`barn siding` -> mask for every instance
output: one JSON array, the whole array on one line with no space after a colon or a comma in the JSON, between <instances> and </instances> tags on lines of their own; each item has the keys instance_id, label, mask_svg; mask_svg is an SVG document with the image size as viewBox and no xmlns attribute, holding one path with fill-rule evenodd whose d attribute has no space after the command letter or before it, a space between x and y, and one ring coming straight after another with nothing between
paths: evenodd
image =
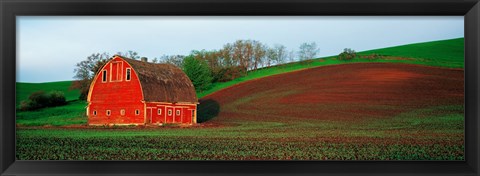
<instances>
[{"instance_id":1,"label":"barn siding","mask_svg":"<svg viewBox=\"0 0 480 176\"><path fill-rule=\"evenodd\" d=\"M146 105L147 105L147 109L151 109L152 110L152 114L151 118L147 115L147 120L151 123L155 124L172 123L193 124L194 122L192 118L192 114L191 112L192 110L196 110L196 104L175 104L171 103L151 102L147 102ZM181 114L180 115L176 115L176 110L181 110ZM161 109L162 111L161 115L158 115L158 109ZM172 110L172 115L168 115L168 110ZM149 120L152 119L151 121Z\"/></svg>"},{"instance_id":2,"label":"barn siding","mask_svg":"<svg viewBox=\"0 0 480 176\"><path fill-rule=\"evenodd\" d=\"M126 74L123 74L127 68L131 68L126 62L119 58L115 58L106 65L102 70L107 70L107 74L117 72L117 67L113 67L112 64L120 62L119 67L122 70L118 70L119 77L115 79L112 77L117 75L107 75L107 82L102 82L103 71L99 72L96 79L94 80L94 84L90 91L89 102L90 102L88 110L89 118L89 124L103 125L106 124L144 124L144 104L142 101L143 97L138 78L134 70L131 73L131 80L126 82ZM125 115L121 115L120 113L123 108L125 111ZM134 110L139 110L141 114L136 115ZM111 115L107 116L106 111L111 110ZM93 116L93 111L97 111L97 115ZM115 80L114 83L110 80Z\"/></svg>"},{"instance_id":3,"label":"barn siding","mask_svg":"<svg viewBox=\"0 0 480 176\"><path fill-rule=\"evenodd\" d=\"M191 124L196 123L196 119L192 119L192 110L196 110L196 104L178 104L163 102L144 102L144 97L139 79L135 70L124 60L117 56L102 68L96 76L90 89L90 93L88 99L89 104L87 108L88 124L93 125L135 124L139 125L148 124L155 124L159 125L167 123L174 123ZM131 68L131 76L130 80L126 81L126 69ZM105 69L107 74L107 82L102 81L103 74ZM176 114L176 110L181 110L180 116ZM172 114L168 116L168 110L172 110ZM126 111L124 115L120 114L122 110ZM140 115L134 112L139 109ZM161 109L161 114L158 114L158 109ZM107 115L107 110L110 110L110 115ZM93 114L96 110L96 115Z\"/></svg>"}]
</instances>

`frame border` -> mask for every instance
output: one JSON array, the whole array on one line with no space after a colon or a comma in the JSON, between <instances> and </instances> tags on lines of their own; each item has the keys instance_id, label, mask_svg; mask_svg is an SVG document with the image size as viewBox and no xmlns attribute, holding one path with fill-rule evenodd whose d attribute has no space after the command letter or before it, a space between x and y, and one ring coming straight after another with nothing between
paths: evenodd
<instances>
[{"instance_id":1,"label":"frame border","mask_svg":"<svg viewBox=\"0 0 480 176\"><path fill-rule=\"evenodd\" d=\"M480 110L479 77L480 59L480 5L479 0L326 0L206 0L99 0L0 0L0 127L0 175L158 175L317 175L452 175L479 176L480 171L480 137L479 133L480 123L478 117ZM464 16L465 26L465 161L15 161L15 117L15 107L16 41L16 17L21 15L32 16L40 16L63 15L67 16L82 15L104 16L108 15L131 16L174 15L206 15L263 16L267 15L286 16L329 15L361 15L365 16L380 15L388 16L397 15L408 16L417 15L422 16L433 15L437 16L450 15L457 15Z\"/></svg>"}]
</instances>

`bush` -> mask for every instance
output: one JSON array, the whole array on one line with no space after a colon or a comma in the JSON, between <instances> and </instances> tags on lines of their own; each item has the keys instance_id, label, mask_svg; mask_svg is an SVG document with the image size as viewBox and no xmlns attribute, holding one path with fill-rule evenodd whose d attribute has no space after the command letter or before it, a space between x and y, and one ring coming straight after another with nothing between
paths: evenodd
<instances>
[{"instance_id":1,"label":"bush","mask_svg":"<svg viewBox=\"0 0 480 176\"><path fill-rule=\"evenodd\" d=\"M385 56L380 54L375 53L371 54L362 56L360 56L361 58L366 59L372 60L381 59L385 57Z\"/></svg>"},{"instance_id":2,"label":"bush","mask_svg":"<svg viewBox=\"0 0 480 176\"><path fill-rule=\"evenodd\" d=\"M349 48L345 48L343 52L338 55L338 59L341 60L342 60L346 61L351 60L355 58L357 54L354 50Z\"/></svg>"},{"instance_id":3,"label":"bush","mask_svg":"<svg viewBox=\"0 0 480 176\"><path fill-rule=\"evenodd\" d=\"M57 91L52 91L48 93L46 93L43 91L38 91L32 93L27 100L22 101L20 105L20 109L25 111L36 110L41 108L58 106L65 105L66 103L66 99L63 92Z\"/></svg>"},{"instance_id":4,"label":"bush","mask_svg":"<svg viewBox=\"0 0 480 176\"><path fill-rule=\"evenodd\" d=\"M49 93L48 101L48 105L46 106L58 106L65 105L66 103L66 99L64 93L60 91L53 91Z\"/></svg>"},{"instance_id":5,"label":"bush","mask_svg":"<svg viewBox=\"0 0 480 176\"><path fill-rule=\"evenodd\" d=\"M233 67L228 67L220 69L220 70L215 73L213 73L214 77L213 78L213 82L226 82L240 77L245 76L246 70L243 68L245 67L237 66L231 66Z\"/></svg>"}]
</instances>

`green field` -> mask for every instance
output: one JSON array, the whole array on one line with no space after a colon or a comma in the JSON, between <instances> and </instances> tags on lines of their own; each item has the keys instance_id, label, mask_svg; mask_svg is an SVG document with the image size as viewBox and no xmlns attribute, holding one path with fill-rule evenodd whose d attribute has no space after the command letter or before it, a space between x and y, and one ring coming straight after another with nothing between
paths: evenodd
<instances>
[{"instance_id":1,"label":"green field","mask_svg":"<svg viewBox=\"0 0 480 176\"><path fill-rule=\"evenodd\" d=\"M17 159L28 160L158 160L247 160L251 159L272 160L294 159L335 160L464 160L463 129L463 105L457 104L419 108L398 114L390 118L374 118L356 121L355 123L324 120L305 120L293 122L289 120L280 121L251 121L213 118L205 123L190 128L172 127L146 128L122 127L109 127L85 128L86 121L85 110L86 102L77 100L79 91L68 91L71 81L34 84L26 83L17 83L17 105L35 91L42 90L46 91L55 90L64 91L69 102L66 106L42 109L30 112L17 111ZM223 83L214 83L211 89L197 94L201 98L225 88L251 80L273 75L322 66L363 62L406 63L448 68L464 68L464 38L456 39L430 42L359 52L360 57L374 53L386 56L380 59L366 59L358 57L351 61L339 61L334 56L316 59L309 63L292 63L250 72L247 76ZM235 108L241 107L244 102L238 100ZM220 107L220 111L234 107ZM199 119L208 119L202 116L199 111ZM222 125L215 125L220 121Z\"/></svg>"},{"instance_id":2,"label":"green field","mask_svg":"<svg viewBox=\"0 0 480 176\"><path fill-rule=\"evenodd\" d=\"M73 100L77 100L79 96L79 90L71 90L68 88L72 85L72 81L61 81L63 82L59 82L37 83L16 83L16 100L17 98L16 105L18 106L22 100L26 100L32 92L39 91L41 90L47 92L55 90L58 91L64 92L66 100L69 101Z\"/></svg>"},{"instance_id":3,"label":"green field","mask_svg":"<svg viewBox=\"0 0 480 176\"><path fill-rule=\"evenodd\" d=\"M361 123L304 121L300 123L257 122L245 122L238 126L202 128L198 127L188 128L157 128L135 129L127 127L119 127L112 129L104 129L100 127L96 129L25 129L17 131L17 158L29 160L180 160L184 159L195 160L249 160L253 159L272 160L417 160L463 160L463 138L463 116L452 111L464 111L462 106L440 107L445 110L432 114L433 109L423 109L399 115L387 120L366 121ZM440 139L431 136L441 135ZM443 130L448 125L448 131ZM416 116L421 116L420 121Z\"/></svg>"}]
</instances>

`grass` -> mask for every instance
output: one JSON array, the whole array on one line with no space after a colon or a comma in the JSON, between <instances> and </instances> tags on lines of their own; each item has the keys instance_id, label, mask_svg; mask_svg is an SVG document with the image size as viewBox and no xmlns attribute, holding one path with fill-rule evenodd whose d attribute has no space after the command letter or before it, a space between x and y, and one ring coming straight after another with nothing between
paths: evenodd
<instances>
[{"instance_id":1,"label":"grass","mask_svg":"<svg viewBox=\"0 0 480 176\"><path fill-rule=\"evenodd\" d=\"M23 83L17 82L16 85L16 104L17 108L19 106L21 101L28 99L31 93L38 91L42 91L49 92L55 90L59 91L64 92L66 100L69 101L73 100L77 100L80 94L79 90L69 90L70 84L71 86L72 81L60 81L62 82L58 82L36 83Z\"/></svg>"},{"instance_id":2,"label":"grass","mask_svg":"<svg viewBox=\"0 0 480 176\"><path fill-rule=\"evenodd\" d=\"M136 129L125 128L113 129L23 129L17 131L17 158L23 160L38 159L55 160L59 159L82 160L227 160L237 159L242 160L252 159L273 160L287 160L291 159L310 160L458 160L464 160L463 149L463 117L458 111L462 110L463 106L439 106L416 110L395 116L393 122L383 119L371 119L356 123L308 120L299 121L294 123L288 122L237 122L233 125L219 128L158 128ZM398 129L398 123L402 123L405 128Z\"/></svg>"},{"instance_id":3,"label":"grass","mask_svg":"<svg viewBox=\"0 0 480 176\"><path fill-rule=\"evenodd\" d=\"M16 121L18 125L27 126L43 126L47 125L58 126L70 125L79 124L86 124L87 120L85 113L86 102L76 100L78 101L70 101L67 105L63 106L48 108L41 109L34 111L17 111Z\"/></svg>"},{"instance_id":4,"label":"grass","mask_svg":"<svg viewBox=\"0 0 480 176\"><path fill-rule=\"evenodd\" d=\"M371 54L375 53L390 56L398 56L407 58L411 58L415 59L411 63L433 66L437 66L453 68L464 68L464 38L457 38L448 40L436 41L421 43L405 45L392 47L373 50L361 52L358 54Z\"/></svg>"}]
</instances>

